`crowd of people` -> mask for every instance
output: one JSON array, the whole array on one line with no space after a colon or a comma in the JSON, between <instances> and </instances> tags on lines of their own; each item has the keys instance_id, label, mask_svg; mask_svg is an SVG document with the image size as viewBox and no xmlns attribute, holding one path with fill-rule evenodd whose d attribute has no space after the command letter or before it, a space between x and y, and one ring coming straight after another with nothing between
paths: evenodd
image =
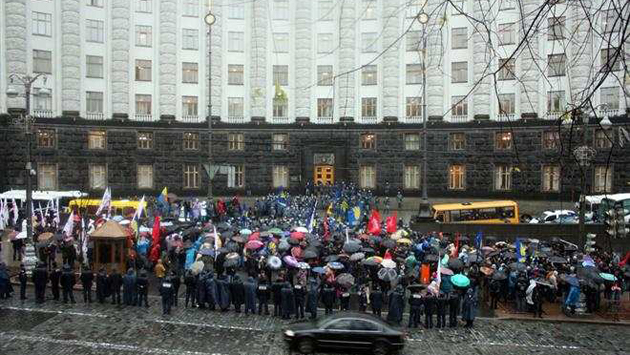
<instances>
[{"instance_id":1,"label":"crowd of people","mask_svg":"<svg viewBox=\"0 0 630 355\"><path fill-rule=\"evenodd\" d=\"M317 318L319 306L326 315L339 310L357 310L373 314L395 324L402 325L404 312L408 311L407 327L458 327L460 317L466 327L472 327L480 302L487 301L491 309L497 308L499 301L518 312L529 312L538 317L543 316L543 302L558 303L570 315L576 312L594 312L602 307L602 300L616 300L627 287L629 257L602 251L586 254L580 252L576 246L561 240L547 242L525 239L510 243L479 234L474 236L415 233L393 214L383 219L377 211L376 198L371 192L349 184L340 183L326 188L307 188L307 194L293 196L281 191L266 195L248 208L236 198L205 205L195 200L178 206L173 203L155 203L145 216L131 222L127 270L92 270L91 258L79 247L77 259L82 264L78 278L75 272L75 260L64 259L62 268L54 259L45 258L32 273L36 302L45 302L48 283L54 300L74 303L74 285L80 283L84 302L92 303L94 285L96 302L148 307L149 287L155 287L161 296L163 313L168 315L180 296L184 307L251 314L270 315L287 319ZM10 296L12 292L7 268L0 264L0 297ZM21 300L26 297L27 271L23 267L18 274ZM76 223L71 238L64 238L65 243L80 243L80 223Z\"/></svg>"}]
</instances>

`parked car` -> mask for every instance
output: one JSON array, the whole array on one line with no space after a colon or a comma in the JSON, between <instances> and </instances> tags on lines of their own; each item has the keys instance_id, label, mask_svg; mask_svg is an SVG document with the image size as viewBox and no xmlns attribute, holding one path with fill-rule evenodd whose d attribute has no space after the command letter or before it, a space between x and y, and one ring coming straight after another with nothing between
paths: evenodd
<instances>
[{"instance_id":1,"label":"parked car","mask_svg":"<svg viewBox=\"0 0 630 355\"><path fill-rule=\"evenodd\" d=\"M529 221L529 223L574 223L570 221L572 217L578 218L577 212L570 210L555 210L553 211L546 211L542 213L539 217L534 218Z\"/></svg>"},{"instance_id":2,"label":"parked car","mask_svg":"<svg viewBox=\"0 0 630 355\"><path fill-rule=\"evenodd\" d=\"M395 329L378 318L365 314L349 312L343 312L312 322L294 324L284 330L284 338L291 348L296 349L303 354L309 354L319 349L341 349L347 351L367 350L376 355L384 355L403 349L405 342L405 333Z\"/></svg>"}]
</instances>

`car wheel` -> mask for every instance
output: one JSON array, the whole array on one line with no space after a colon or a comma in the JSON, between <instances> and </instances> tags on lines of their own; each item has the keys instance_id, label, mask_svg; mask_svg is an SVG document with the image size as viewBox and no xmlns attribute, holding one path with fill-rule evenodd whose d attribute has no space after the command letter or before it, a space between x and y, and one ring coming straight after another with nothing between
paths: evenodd
<instances>
[{"instance_id":1,"label":"car wheel","mask_svg":"<svg viewBox=\"0 0 630 355\"><path fill-rule=\"evenodd\" d=\"M388 344L382 341L377 341L373 346L373 354L376 355L387 355L389 352L389 348Z\"/></svg>"},{"instance_id":2,"label":"car wheel","mask_svg":"<svg viewBox=\"0 0 630 355\"><path fill-rule=\"evenodd\" d=\"M307 338L305 338L299 340L298 345L297 347L299 352L303 354L310 354L314 352L314 344L312 340Z\"/></svg>"}]
</instances>

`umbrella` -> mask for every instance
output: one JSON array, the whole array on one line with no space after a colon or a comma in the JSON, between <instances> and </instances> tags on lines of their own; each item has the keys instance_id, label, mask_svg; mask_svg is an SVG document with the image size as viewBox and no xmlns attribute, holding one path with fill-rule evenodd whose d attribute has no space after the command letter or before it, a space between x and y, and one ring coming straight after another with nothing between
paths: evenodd
<instances>
[{"instance_id":1,"label":"umbrella","mask_svg":"<svg viewBox=\"0 0 630 355\"><path fill-rule=\"evenodd\" d=\"M440 273L443 275L451 276L455 274L454 273L451 269L447 268L440 268Z\"/></svg>"},{"instance_id":2,"label":"umbrella","mask_svg":"<svg viewBox=\"0 0 630 355\"><path fill-rule=\"evenodd\" d=\"M293 256L288 255L283 257L283 260L287 266L293 267L297 267L298 266L298 262L297 261Z\"/></svg>"},{"instance_id":3,"label":"umbrella","mask_svg":"<svg viewBox=\"0 0 630 355\"><path fill-rule=\"evenodd\" d=\"M510 259L516 259L516 254L513 252L506 252L504 255L505 258Z\"/></svg>"},{"instance_id":4,"label":"umbrella","mask_svg":"<svg viewBox=\"0 0 630 355\"><path fill-rule=\"evenodd\" d=\"M273 229L269 229L267 232L272 234L275 235L279 236L283 235L283 231L278 228L271 228Z\"/></svg>"},{"instance_id":5,"label":"umbrella","mask_svg":"<svg viewBox=\"0 0 630 355\"><path fill-rule=\"evenodd\" d=\"M300 247L293 247L291 250L291 254L294 258L299 259L303 258L302 257L303 251Z\"/></svg>"},{"instance_id":6,"label":"umbrella","mask_svg":"<svg viewBox=\"0 0 630 355\"><path fill-rule=\"evenodd\" d=\"M393 233L391 236L392 239L397 240L401 238L406 237L409 233L406 231L402 229Z\"/></svg>"},{"instance_id":7,"label":"umbrella","mask_svg":"<svg viewBox=\"0 0 630 355\"><path fill-rule=\"evenodd\" d=\"M294 231L304 233L308 233L308 232L307 228L306 228L302 226L298 226L300 227L296 227L295 226Z\"/></svg>"},{"instance_id":8,"label":"umbrella","mask_svg":"<svg viewBox=\"0 0 630 355\"><path fill-rule=\"evenodd\" d=\"M304 270L307 270L311 268L309 264L304 262L300 262L297 264L297 268Z\"/></svg>"},{"instance_id":9,"label":"umbrella","mask_svg":"<svg viewBox=\"0 0 630 355\"><path fill-rule=\"evenodd\" d=\"M320 274L324 274L325 272L324 268L322 267L316 267L312 269L312 272Z\"/></svg>"},{"instance_id":10,"label":"umbrella","mask_svg":"<svg viewBox=\"0 0 630 355\"><path fill-rule=\"evenodd\" d=\"M265 244L260 241L256 240L252 240L248 242L247 242L245 246L246 249L251 250L255 250L259 249L264 246L264 245Z\"/></svg>"},{"instance_id":11,"label":"umbrella","mask_svg":"<svg viewBox=\"0 0 630 355\"><path fill-rule=\"evenodd\" d=\"M495 272L492 276L492 279L495 280L500 281L505 280L507 279L507 275L503 272L501 271L497 271L499 272Z\"/></svg>"},{"instance_id":12,"label":"umbrella","mask_svg":"<svg viewBox=\"0 0 630 355\"><path fill-rule=\"evenodd\" d=\"M471 264L479 263L483 262L483 257L480 255L476 253L472 253L474 254L470 254L468 258L468 263Z\"/></svg>"},{"instance_id":13,"label":"umbrella","mask_svg":"<svg viewBox=\"0 0 630 355\"><path fill-rule=\"evenodd\" d=\"M349 243L345 243L343 247L343 250L348 253L354 253L360 250L361 249L361 245L359 243L353 242L347 242Z\"/></svg>"},{"instance_id":14,"label":"umbrella","mask_svg":"<svg viewBox=\"0 0 630 355\"><path fill-rule=\"evenodd\" d=\"M402 239L398 239L397 242L399 244L411 245L412 244L411 240L410 240L406 238L400 238Z\"/></svg>"},{"instance_id":15,"label":"umbrella","mask_svg":"<svg viewBox=\"0 0 630 355\"><path fill-rule=\"evenodd\" d=\"M222 231L226 231L230 229L232 227L227 223L223 222L221 223L220 223L216 226L217 230Z\"/></svg>"},{"instance_id":16,"label":"umbrella","mask_svg":"<svg viewBox=\"0 0 630 355\"><path fill-rule=\"evenodd\" d=\"M274 256L270 256L267 261L267 265L272 269L278 269L282 266L282 262L279 257Z\"/></svg>"},{"instance_id":17,"label":"umbrella","mask_svg":"<svg viewBox=\"0 0 630 355\"><path fill-rule=\"evenodd\" d=\"M557 264L565 264L569 262L565 259L565 258L557 256L553 256L549 258L549 262Z\"/></svg>"},{"instance_id":18,"label":"umbrella","mask_svg":"<svg viewBox=\"0 0 630 355\"><path fill-rule=\"evenodd\" d=\"M599 273L599 276L606 281L610 281L613 282L617 280L617 277L609 273Z\"/></svg>"},{"instance_id":19,"label":"umbrella","mask_svg":"<svg viewBox=\"0 0 630 355\"><path fill-rule=\"evenodd\" d=\"M353 261L359 261L364 259L365 258L365 254L361 252L357 252L359 253L355 253L350 256L350 260Z\"/></svg>"},{"instance_id":20,"label":"umbrella","mask_svg":"<svg viewBox=\"0 0 630 355\"><path fill-rule=\"evenodd\" d=\"M360 251L366 254L371 254L375 253L375 250L373 248L367 247L362 247Z\"/></svg>"},{"instance_id":21,"label":"umbrella","mask_svg":"<svg viewBox=\"0 0 630 355\"><path fill-rule=\"evenodd\" d=\"M385 268L393 269L396 267L396 263L392 260L390 259L384 259L383 261L382 259L381 266L383 266Z\"/></svg>"},{"instance_id":22,"label":"umbrella","mask_svg":"<svg viewBox=\"0 0 630 355\"><path fill-rule=\"evenodd\" d=\"M439 259L438 255L434 254L428 254L424 256L424 262L428 263L437 262Z\"/></svg>"},{"instance_id":23,"label":"umbrella","mask_svg":"<svg viewBox=\"0 0 630 355\"><path fill-rule=\"evenodd\" d=\"M342 254L338 254L339 259L349 259L349 255L344 253L340 253Z\"/></svg>"},{"instance_id":24,"label":"umbrella","mask_svg":"<svg viewBox=\"0 0 630 355\"><path fill-rule=\"evenodd\" d=\"M561 279L565 281L567 283L572 286L579 286L579 281L576 277L563 274L561 277Z\"/></svg>"},{"instance_id":25,"label":"umbrella","mask_svg":"<svg viewBox=\"0 0 630 355\"><path fill-rule=\"evenodd\" d=\"M362 265L371 266L379 266L383 259L381 257L375 256L373 256L366 259L361 262Z\"/></svg>"},{"instance_id":26,"label":"umbrella","mask_svg":"<svg viewBox=\"0 0 630 355\"><path fill-rule=\"evenodd\" d=\"M494 251L494 248L489 246L483 246L481 249L482 252L486 253L490 253Z\"/></svg>"},{"instance_id":27,"label":"umbrella","mask_svg":"<svg viewBox=\"0 0 630 355\"><path fill-rule=\"evenodd\" d=\"M494 269L492 268L483 266L483 267L480 268L480 270L484 275L488 276L494 273Z\"/></svg>"},{"instance_id":28,"label":"umbrella","mask_svg":"<svg viewBox=\"0 0 630 355\"><path fill-rule=\"evenodd\" d=\"M344 287L349 288L355 283L355 278L351 275L347 273L344 273L340 275L336 278L337 285L338 284Z\"/></svg>"},{"instance_id":29,"label":"umbrella","mask_svg":"<svg viewBox=\"0 0 630 355\"><path fill-rule=\"evenodd\" d=\"M455 258L450 258L448 262L449 269L450 268L454 270L458 270L463 268L464 264L461 259Z\"/></svg>"},{"instance_id":30,"label":"umbrella","mask_svg":"<svg viewBox=\"0 0 630 355\"><path fill-rule=\"evenodd\" d=\"M300 244L300 240L296 239L292 237L288 239L288 243L291 245L298 245Z\"/></svg>"},{"instance_id":31,"label":"umbrella","mask_svg":"<svg viewBox=\"0 0 630 355\"><path fill-rule=\"evenodd\" d=\"M383 240L381 237L377 236L373 236L369 237L370 242L376 244L381 244ZM395 246L395 243L394 244Z\"/></svg>"},{"instance_id":32,"label":"umbrella","mask_svg":"<svg viewBox=\"0 0 630 355\"><path fill-rule=\"evenodd\" d=\"M516 271L521 272L526 270L526 266L524 263L514 262L510 264L509 263L508 267L513 270Z\"/></svg>"},{"instance_id":33,"label":"umbrella","mask_svg":"<svg viewBox=\"0 0 630 355\"><path fill-rule=\"evenodd\" d=\"M392 249L393 248L396 246L396 241L392 239L385 239L383 240L382 240L381 244L383 247Z\"/></svg>"},{"instance_id":34,"label":"umbrella","mask_svg":"<svg viewBox=\"0 0 630 355\"><path fill-rule=\"evenodd\" d=\"M306 249L302 254L302 258L306 260L310 259L314 259L317 258L318 254L314 251L309 249Z\"/></svg>"},{"instance_id":35,"label":"umbrella","mask_svg":"<svg viewBox=\"0 0 630 355\"><path fill-rule=\"evenodd\" d=\"M199 254L200 254L204 256L214 256L215 254L215 250L210 248L200 249Z\"/></svg>"},{"instance_id":36,"label":"umbrella","mask_svg":"<svg viewBox=\"0 0 630 355\"><path fill-rule=\"evenodd\" d=\"M299 240L303 240L305 236L306 235L302 232L295 231L290 234L291 239Z\"/></svg>"},{"instance_id":37,"label":"umbrella","mask_svg":"<svg viewBox=\"0 0 630 355\"><path fill-rule=\"evenodd\" d=\"M256 232L248 236L248 241L255 240L260 240L261 234L262 233Z\"/></svg>"},{"instance_id":38,"label":"umbrella","mask_svg":"<svg viewBox=\"0 0 630 355\"><path fill-rule=\"evenodd\" d=\"M246 229L241 229L239 233L242 235L251 235L252 233L253 232L249 229L245 228Z\"/></svg>"},{"instance_id":39,"label":"umbrella","mask_svg":"<svg viewBox=\"0 0 630 355\"><path fill-rule=\"evenodd\" d=\"M377 275L379 279L383 280L388 282L394 280L397 276L397 272L393 269L385 268L383 268L378 271Z\"/></svg>"},{"instance_id":40,"label":"umbrella","mask_svg":"<svg viewBox=\"0 0 630 355\"><path fill-rule=\"evenodd\" d=\"M289 250L291 247L288 241L285 239L286 240L282 240L278 245L278 250L283 251Z\"/></svg>"},{"instance_id":41,"label":"umbrella","mask_svg":"<svg viewBox=\"0 0 630 355\"><path fill-rule=\"evenodd\" d=\"M245 239L243 237L237 236L235 236L231 238L231 240L237 243L241 243L239 244L245 243Z\"/></svg>"},{"instance_id":42,"label":"umbrella","mask_svg":"<svg viewBox=\"0 0 630 355\"><path fill-rule=\"evenodd\" d=\"M427 287L426 285L418 284L414 284L407 286L407 290L408 289L412 292L417 292L426 289Z\"/></svg>"},{"instance_id":43,"label":"umbrella","mask_svg":"<svg viewBox=\"0 0 630 355\"><path fill-rule=\"evenodd\" d=\"M338 262L329 262L327 265L327 267L332 268L330 269L337 270L344 269L344 265L342 263Z\"/></svg>"},{"instance_id":44,"label":"umbrella","mask_svg":"<svg viewBox=\"0 0 630 355\"><path fill-rule=\"evenodd\" d=\"M41 243L49 240L53 237L53 234L49 232L48 232L40 234L37 238L37 241Z\"/></svg>"},{"instance_id":45,"label":"umbrella","mask_svg":"<svg viewBox=\"0 0 630 355\"><path fill-rule=\"evenodd\" d=\"M226 258L224 262L223 261L223 266L227 268L230 267L235 267L237 266L239 261L238 259L230 258Z\"/></svg>"},{"instance_id":46,"label":"umbrella","mask_svg":"<svg viewBox=\"0 0 630 355\"><path fill-rule=\"evenodd\" d=\"M451 277L451 282L454 286L462 288L467 287L471 284L469 278L462 274L456 274Z\"/></svg>"},{"instance_id":47,"label":"umbrella","mask_svg":"<svg viewBox=\"0 0 630 355\"><path fill-rule=\"evenodd\" d=\"M337 255L330 255L324 258L325 263L326 262L331 263L329 262L334 262L340 259L339 258Z\"/></svg>"}]
</instances>

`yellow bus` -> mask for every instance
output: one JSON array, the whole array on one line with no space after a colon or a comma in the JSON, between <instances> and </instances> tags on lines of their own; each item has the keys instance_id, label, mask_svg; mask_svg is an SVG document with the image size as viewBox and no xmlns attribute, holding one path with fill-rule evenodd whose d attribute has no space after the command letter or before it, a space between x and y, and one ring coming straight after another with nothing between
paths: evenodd
<instances>
[{"instance_id":1,"label":"yellow bus","mask_svg":"<svg viewBox=\"0 0 630 355\"><path fill-rule=\"evenodd\" d=\"M438 204L432 206L433 217L437 222L448 223L459 223L482 224L502 223L519 224L519 212L518 205L515 201L505 200L503 201L471 202L460 203Z\"/></svg>"},{"instance_id":2,"label":"yellow bus","mask_svg":"<svg viewBox=\"0 0 630 355\"><path fill-rule=\"evenodd\" d=\"M66 212L69 213L76 209L83 213L87 213L89 215L94 215L101 203L101 199L74 199L69 202ZM140 201L124 200L111 200L111 212L112 216L119 215L126 217L131 217L139 207ZM143 204L143 208L146 210L147 205L146 200Z\"/></svg>"}]
</instances>

